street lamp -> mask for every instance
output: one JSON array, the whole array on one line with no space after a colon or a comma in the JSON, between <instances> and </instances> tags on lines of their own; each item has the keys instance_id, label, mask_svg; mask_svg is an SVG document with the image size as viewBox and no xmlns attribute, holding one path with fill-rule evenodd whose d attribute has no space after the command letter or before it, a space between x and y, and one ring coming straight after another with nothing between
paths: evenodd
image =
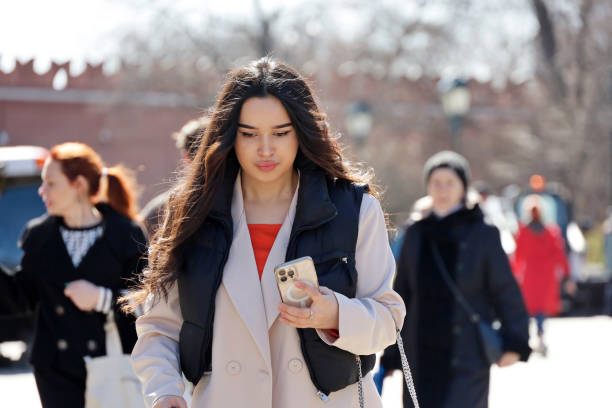
<instances>
[{"instance_id":1,"label":"street lamp","mask_svg":"<svg viewBox=\"0 0 612 408\"><path fill-rule=\"evenodd\" d=\"M451 134L451 145L453 150L460 152L462 148L461 143L461 129L465 118L470 109L471 98L467 80L458 78L452 81L442 81L438 84L443 111L448 120Z\"/></svg>"},{"instance_id":2,"label":"street lamp","mask_svg":"<svg viewBox=\"0 0 612 408\"><path fill-rule=\"evenodd\" d=\"M345 115L345 126L350 139L359 147L363 146L372 129L373 119L372 108L366 101L357 101L352 103L346 108Z\"/></svg>"}]
</instances>

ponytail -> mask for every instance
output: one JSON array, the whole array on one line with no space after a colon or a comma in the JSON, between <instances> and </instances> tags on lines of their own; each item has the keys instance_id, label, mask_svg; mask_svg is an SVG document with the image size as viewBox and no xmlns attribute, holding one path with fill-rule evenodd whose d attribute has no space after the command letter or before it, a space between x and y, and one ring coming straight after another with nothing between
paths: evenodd
<instances>
[{"instance_id":1,"label":"ponytail","mask_svg":"<svg viewBox=\"0 0 612 408\"><path fill-rule=\"evenodd\" d=\"M121 165L106 168L99 154L86 144L75 142L69 142L53 146L50 151L50 159L58 161L63 172L70 181L74 181L80 174L87 180L89 188L88 194L92 203L106 201L116 211L133 220L138 220L138 209L136 201L137 191L136 178L131 170Z\"/></svg>"},{"instance_id":2,"label":"ponytail","mask_svg":"<svg viewBox=\"0 0 612 408\"><path fill-rule=\"evenodd\" d=\"M117 165L106 169L106 176L107 188L106 195L109 205L116 211L134 220L138 219L138 207L136 201L136 185L135 178L131 170L121 165Z\"/></svg>"}]
</instances>

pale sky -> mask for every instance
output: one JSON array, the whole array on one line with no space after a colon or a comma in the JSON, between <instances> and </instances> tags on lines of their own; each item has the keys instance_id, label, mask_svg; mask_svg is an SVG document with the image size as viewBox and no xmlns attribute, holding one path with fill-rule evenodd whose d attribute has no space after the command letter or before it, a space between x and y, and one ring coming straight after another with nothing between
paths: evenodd
<instances>
[{"instance_id":1,"label":"pale sky","mask_svg":"<svg viewBox=\"0 0 612 408\"><path fill-rule=\"evenodd\" d=\"M21 61L36 57L37 69L42 71L41 66L47 65L51 59L61 62L75 58L81 59L88 58L93 61L100 60L109 50L104 48L104 37L111 35L114 27L127 21L127 16L116 3L111 3L100 0L56 0L52 1L36 0L0 0L2 4L0 15L0 66L5 71L13 66L15 58Z\"/></svg>"},{"instance_id":2,"label":"pale sky","mask_svg":"<svg viewBox=\"0 0 612 408\"><path fill-rule=\"evenodd\" d=\"M16 59L23 61L35 57L35 69L40 72L45 72L51 61L62 62L69 60L77 67L70 67L77 70L87 61L94 63L101 61L118 49L121 31L137 25L146 24L151 15L146 6L149 1L144 0L0 0L0 69L6 72L12 70ZM219 0L199 1L195 0L171 1L160 0L156 3L178 5L182 7L191 7L206 8L216 14L222 15L245 16L253 13L253 0ZM279 4L287 4L288 0L261 0L262 8L266 10ZM290 0L291 3L301 4L304 0Z\"/></svg>"},{"instance_id":3,"label":"pale sky","mask_svg":"<svg viewBox=\"0 0 612 408\"><path fill-rule=\"evenodd\" d=\"M254 12L253 0L0 0L0 70L7 72L12 70L16 60L25 61L35 57L35 70L41 73L47 70L52 60L61 63L71 60L71 72L74 76L84 69L85 62L98 63L102 61L109 62L121 46L120 40L123 33L146 27L153 15L150 4L163 5L181 12L188 20L190 14L197 17L204 11L224 17L250 19ZM475 40L480 42L484 48L494 49L499 45L495 43L496 34L506 32L512 37L522 40L533 36L537 29L533 19L507 11L500 20L492 21L482 20L478 28L480 33ZM372 0L382 4L393 5L398 12L413 19L419 12L419 19L445 23L449 17L447 11L434 2L421 11L412 2L405 0ZM333 12L334 28L344 35L359 26L360 10L344 8ZM453 76L467 70L470 74L485 80L492 76L486 58L482 61L463 61L461 66L448 65L446 76ZM309 0L259 0L264 12L282 7L288 10ZM528 57L523 60L525 67L517 69L529 73L531 64ZM328 0L322 4L331 7L338 4L338 0ZM463 25L466 30L474 29L468 24ZM457 24L459 36L462 26Z\"/></svg>"}]
</instances>

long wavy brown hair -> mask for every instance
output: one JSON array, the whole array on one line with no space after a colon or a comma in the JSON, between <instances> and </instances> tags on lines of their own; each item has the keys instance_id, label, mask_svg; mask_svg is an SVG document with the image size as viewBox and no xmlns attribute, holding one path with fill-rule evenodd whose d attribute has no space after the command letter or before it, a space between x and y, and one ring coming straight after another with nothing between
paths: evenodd
<instances>
[{"instance_id":1,"label":"long wavy brown hair","mask_svg":"<svg viewBox=\"0 0 612 408\"><path fill-rule=\"evenodd\" d=\"M209 124L194 159L171 193L162 224L151 240L148 258L148 267L142 278L137 292L132 295L130 303L132 308L143 303L149 294L153 294L155 299L167 296L167 291L180 275L181 246L191 237L207 218L222 184L230 163L237 163L234 149L239 117L243 103L251 97L265 97L272 96L278 98L288 113L298 138L299 148L294 167L299 168L321 168L331 178L369 184L369 193L378 196L376 188L371 182L373 175L371 170L361 171L350 165L344 158L336 136L330 132L325 115L319 108L310 86L302 76L289 66L266 57L251 63L230 73L212 112Z\"/></svg>"}]
</instances>

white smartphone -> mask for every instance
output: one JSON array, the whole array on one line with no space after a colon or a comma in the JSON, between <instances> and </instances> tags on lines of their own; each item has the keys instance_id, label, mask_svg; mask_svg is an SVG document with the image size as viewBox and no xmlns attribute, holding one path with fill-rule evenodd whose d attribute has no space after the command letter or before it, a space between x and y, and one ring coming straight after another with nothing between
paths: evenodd
<instances>
[{"instance_id":1,"label":"white smartphone","mask_svg":"<svg viewBox=\"0 0 612 408\"><path fill-rule=\"evenodd\" d=\"M297 288L294 284L295 281L303 281L318 289L319 286L315 267L311 256L306 256L277 265L274 270L278 288L283 303L297 307L309 307L312 303L312 299L303 291Z\"/></svg>"}]
</instances>

